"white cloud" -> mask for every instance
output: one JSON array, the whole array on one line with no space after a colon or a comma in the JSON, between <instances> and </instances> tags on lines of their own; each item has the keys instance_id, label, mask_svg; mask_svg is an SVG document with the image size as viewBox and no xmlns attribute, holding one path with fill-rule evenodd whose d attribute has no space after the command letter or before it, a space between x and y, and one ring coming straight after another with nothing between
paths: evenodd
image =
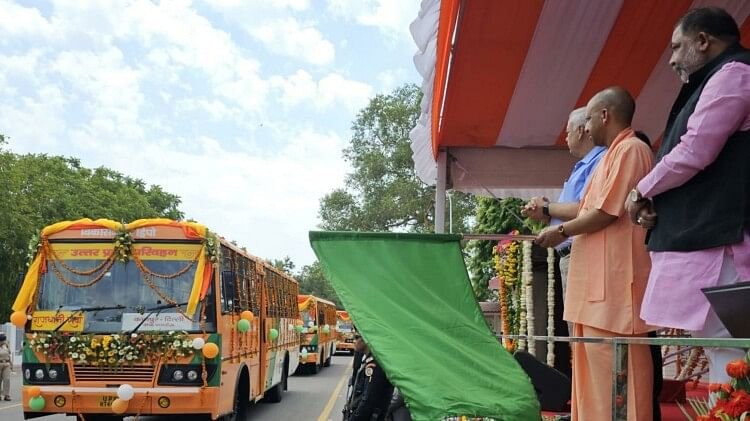
<instances>
[{"instance_id":1,"label":"white cloud","mask_svg":"<svg viewBox=\"0 0 750 421\"><path fill-rule=\"evenodd\" d=\"M337 105L342 105L351 112L355 112L366 105L373 93L373 89L369 84L349 79L337 73L330 73L316 82L310 74L304 70L300 70L286 78L278 76L271 79L271 84L282 92L278 101L288 107L305 103L309 103L320 109Z\"/></svg>"},{"instance_id":2,"label":"white cloud","mask_svg":"<svg viewBox=\"0 0 750 421\"><path fill-rule=\"evenodd\" d=\"M245 10L257 12L264 9L290 9L294 11L303 11L308 9L310 5L309 0L275 0L271 1L267 0L206 0L205 3L214 9L229 12L236 12L239 10Z\"/></svg>"},{"instance_id":3,"label":"white cloud","mask_svg":"<svg viewBox=\"0 0 750 421\"><path fill-rule=\"evenodd\" d=\"M323 31L332 20L324 8L313 8L308 0L260 1L231 0L205 1L216 13L203 15L189 0L116 2L52 0L49 9L23 7L0 0L0 132L11 137L10 148L17 153L34 152L79 157L86 167L107 166L181 196L185 213L263 257L278 258L289 254L299 266L313 261L306 234L318 225L317 213L320 198L342 184L349 167L340 154L348 134L341 123L367 104L377 86L398 79L398 71L371 77L383 69L382 45L368 45L373 54L339 59L338 54L351 54L355 47L336 52L334 46L353 46L359 35ZM333 63L368 59L366 72L355 66L342 70L329 68ZM265 46L275 48L281 56L271 55L262 64L255 53ZM361 19L379 12L377 7L363 10ZM287 57L298 58L290 72ZM255 14L244 21L244 13Z\"/></svg>"},{"instance_id":4,"label":"white cloud","mask_svg":"<svg viewBox=\"0 0 750 421\"><path fill-rule=\"evenodd\" d=\"M319 30L311 22L300 22L294 18L289 17L284 19L272 21L248 28L248 32L251 36L260 41L271 51L277 54L302 60L312 64L321 66L333 62L335 55L335 46L325 38Z\"/></svg>"},{"instance_id":5,"label":"white cloud","mask_svg":"<svg viewBox=\"0 0 750 421\"><path fill-rule=\"evenodd\" d=\"M408 30L409 24L416 18L419 10L419 1L389 0L361 0L357 1L345 0L327 0L327 10L335 16L350 20L362 25L375 27L385 34L390 36L404 38L412 42Z\"/></svg>"},{"instance_id":6,"label":"white cloud","mask_svg":"<svg viewBox=\"0 0 750 421\"><path fill-rule=\"evenodd\" d=\"M408 75L406 69L402 68L398 68L396 69L391 69L385 70L381 72L377 75L377 79L380 83L379 89L383 92L391 92L397 87L407 82Z\"/></svg>"}]
</instances>

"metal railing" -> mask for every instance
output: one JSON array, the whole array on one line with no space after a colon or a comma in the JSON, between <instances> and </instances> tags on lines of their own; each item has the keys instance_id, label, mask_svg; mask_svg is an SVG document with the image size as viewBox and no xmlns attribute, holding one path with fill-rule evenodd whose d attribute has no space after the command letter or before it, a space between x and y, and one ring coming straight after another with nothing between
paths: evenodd
<instances>
[{"instance_id":1,"label":"metal railing","mask_svg":"<svg viewBox=\"0 0 750 421\"><path fill-rule=\"evenodd\" d=\"M614 347L612 367L612 421L627 421L627 407L628 345L690 346L726 348L750 348L750 338L659 338L631 337L579 337L524 335L497 335L498 339L524 339L528 341L541 341L608 344ZM620 396L617 390L626 390L625 395Z\"/></svg>"}]
</instances>

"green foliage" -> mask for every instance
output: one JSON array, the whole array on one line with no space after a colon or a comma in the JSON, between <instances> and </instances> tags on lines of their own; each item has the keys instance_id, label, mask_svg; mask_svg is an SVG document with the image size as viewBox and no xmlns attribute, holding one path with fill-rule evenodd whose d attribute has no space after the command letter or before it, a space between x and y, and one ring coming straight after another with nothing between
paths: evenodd
<instances>
[{"instance_id":1,"label":"green foliage","mask_svg":"<svg viewBox=\"0 0 750 421\"><path fill-rule=\"evenodd\" d=\"M334 302L338 308L342 308L340 301L338 297L325 276L319 262L316 261L310 265L303 266L297 277L299 284L301 294L310 294Z\"/></svg>"},{"instance_id":2,"label":"green foliage","mask_svg":"<svg viewBox=\"0 0 750 421\"><path fill-rule=\"evenodd\" d=\"M45 226L63 220L73 220L85 217L94 219L105 218L127 222L142 218L161 217L181 220L183 213L179 210L180 198L164 191L158 186L147 187L142 180L129 177L105 167L93 169L82 167L78 159L40 154L18 155L0 148L0 191L5 195L0 202L0 320L6 320L16 292L15 284L25 267L30 240ZM0 134L0 147L5 142Z\"/></svg>"},{"instance_id":3,"label":"green foliage","mask_svg":"<svg viewBox=\"0 0 750 421\"><path fill-rule=\"evenodd\" d=\"M530 224L521 217L521 209L525 203L522 199L514 198L506 198L501 200L487 197L479 197L476 216L475 233L484 234L507 234L516 229L522 234L530 234L532 230ZM496 241L489 241L471 240L466 247L469 254L468 267L475 295L478 300L485 300L489 298L488 282L496 273L493 260L493 249L497 243Z\"/></svg>"},{"instance_id":4,"label":"green foliage","mask_svg":"<svg viewBox=\"0 0 750 421\"><path fill-rule=\"evenodd\" d=\"M286 256L282 259L273 259L268 261L269 264L279 270L293 277L293 272L295 265L289 256Z\"/></svg>"},{"instance_id":5,"label":"green foliage","mask_svg":"<svg viewBox=\"0 0 750 421\"><path fill-rule=\"evenodd\" d=\"M421 182L415 172L408 132L415 126L420 113L421 92L418 86L411 84L396 89L391 94L375 96L365 108L359 112L352 126L352 136L349 147L344 150L344 158L352 164L353 172L347 175L344 188L335 189L321 200L319 215L322 221L321 228L328 230L434 232L435 206L435 189ZM472 196L454 191L452 195L454 232L467 232L474 212L475 202Z\"/></svg>"}]
</instances>

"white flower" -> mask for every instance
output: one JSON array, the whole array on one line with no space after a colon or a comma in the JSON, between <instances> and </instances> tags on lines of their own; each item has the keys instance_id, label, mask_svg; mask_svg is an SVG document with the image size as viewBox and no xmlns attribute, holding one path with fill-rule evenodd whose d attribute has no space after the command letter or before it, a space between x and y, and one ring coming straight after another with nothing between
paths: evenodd
<instances>
[{"instance_id":1,"label":"white flower","mask_svg":"<svg viewBox=\"0 0 750 421\"><path fill-rule=\"evenodd\" d=\"M187 340L183 340L182 343L182 347L188 347L190 346L190 342Z\"/></svg>"},{"instance_id":2,"label":"white flower","mask_svg":"<svg viewBox=\"0 0 750 421\"><path fill-rule=\"evenodd\" d=\"M79 358L79 354L77 352L73 352L71 355L72 358L75 359Z\"/></svg>"},{"instance_id":3,"label":"white flower","mask_svg":"<svg viewBox=\"0 0 750 421\"><path fill-rule=\"evenodd\" d=\"M74 336L70 338L70 342L75 343L76 341L77 340L75 336Z\"/></svg>"},{"instance_id":4,"label":"white flower","mask_svg":"<svg viewBox=\"0 0 750 421\"><path fill-rule=\"evenodd\" d=\"M136 333L132 333L131 336L131 338L137 338L138 336L138 334Z\"/></svg>"},{"instance_id":5,"label":"white flower","mask_svg":"<svg viewBox=\"0 0 750 421\"><path fill-rule=\"evenodd\" d=\"M175 340L173 344L174 347L176 348L180 346L181 342L179 340Z\"/></svg>"},{"instance_id":6,"label":"white flower","mask_svg":"<svg viewBox=\"0 0 750 421\"><path fill-rule=\"evenodd\" d=\"M48 348L49 346L49 344L45 343L43 345L44 348Z\"/></svg>"}]
</instances>

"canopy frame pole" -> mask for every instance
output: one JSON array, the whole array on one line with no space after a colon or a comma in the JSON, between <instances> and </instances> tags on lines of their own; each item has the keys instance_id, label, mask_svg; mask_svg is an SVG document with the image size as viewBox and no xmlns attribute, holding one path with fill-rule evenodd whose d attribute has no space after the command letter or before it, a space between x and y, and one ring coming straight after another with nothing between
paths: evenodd
<instances>
[{"instance_id":1,"label":"canopy frame pole","mask_svg":"<svg viewBox=\"0 0 750 421\"><path fill-rule=\"evenodd\" d=\"M438 152L437 167L437 174L435 200L435 233L441 234L445 232L445 209L446 195L447 173L447 152L444 150Z\"/></svg>"}]
</instances>

